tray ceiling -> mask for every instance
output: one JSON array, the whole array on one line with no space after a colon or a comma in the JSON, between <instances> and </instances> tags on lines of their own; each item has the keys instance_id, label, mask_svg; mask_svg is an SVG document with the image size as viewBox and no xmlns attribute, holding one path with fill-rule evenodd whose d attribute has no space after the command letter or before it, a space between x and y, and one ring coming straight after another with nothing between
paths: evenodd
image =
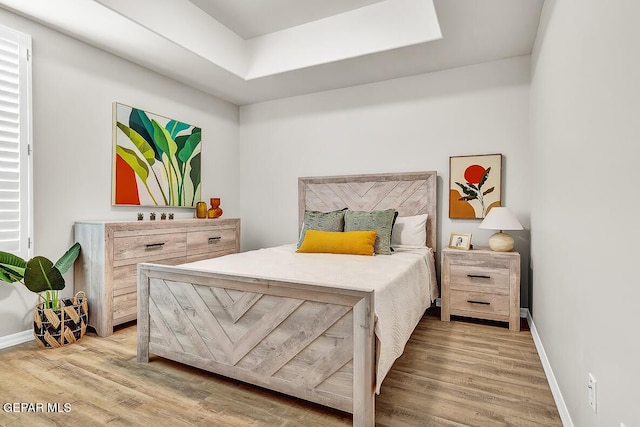
<instances>
[{"instance_id":1,"label":"tray ceiling","mask_svg":"<svg viewBox=\"0 0 640 427\"><path fill-rule=\"evenodd\" d=\"M179 0L55 0L0 0L0 6L13 11L73 37L218 97L240 105L430 72L522 55L531 53L544 0Z\"/></svg>"}]
</instances>

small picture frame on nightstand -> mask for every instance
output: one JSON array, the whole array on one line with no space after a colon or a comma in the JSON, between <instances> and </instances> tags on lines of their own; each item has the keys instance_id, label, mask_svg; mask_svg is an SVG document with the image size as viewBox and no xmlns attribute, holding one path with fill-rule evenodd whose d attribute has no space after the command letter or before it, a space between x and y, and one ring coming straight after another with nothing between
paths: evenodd
<instances>
[{"instance_id":1,"label":"small picture frame on nightstand","mask_svg":"<svg viewBox=\"0 0 640 427\"><path fill-rule=\"evenodd\" d=\"M471 249L471 241L472 235L467 233L457 233L453 232L455 233L451 233L448 247L452 249L467 250Z\"/></svg>"}]
</instances>

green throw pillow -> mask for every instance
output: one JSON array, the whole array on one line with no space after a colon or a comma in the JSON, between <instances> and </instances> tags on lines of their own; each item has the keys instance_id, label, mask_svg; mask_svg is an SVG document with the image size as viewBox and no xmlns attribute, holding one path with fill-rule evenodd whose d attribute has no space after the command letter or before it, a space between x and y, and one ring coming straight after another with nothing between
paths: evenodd
<instances>
[{"instance_id":1,"label":"green throw pillow","mask_svg":"<svg viewBox=\"0 0 640 427\"><path fill-rule=\"evenodd\" d=\"M377 235L374 248L376 254L391 254L391 234L397 213L394 209L383 210L367 212L363 211L355 211L347 210L344 219L345 223L344 227L344 231L356 231L373 230L377 231Z\"/></svg>"},{"instance_id":2,"label":"green throw pillow","mask_svg":"<svg viewBox=\"0 0 640 427\"><path fill-rule=\"evenodd\" d=\"M346 208L336 211L326 212L312 211L306 210L304 216L303 228L302 228L297 246L299 249L305 236L306 230L312 229L322 231L340 232L344 231L344 219Z\"/></svg>"}]
</instances>

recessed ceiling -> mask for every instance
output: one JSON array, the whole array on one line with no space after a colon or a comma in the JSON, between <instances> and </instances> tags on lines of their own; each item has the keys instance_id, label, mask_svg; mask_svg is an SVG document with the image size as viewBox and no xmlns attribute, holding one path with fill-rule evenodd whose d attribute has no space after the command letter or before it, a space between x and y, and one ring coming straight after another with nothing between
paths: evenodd
<instances>
[{"instance_id":1,"label":"recessed ceiling","mask_svg":"<svg viewBox=\"0 0 640 427\"><path fill-rule=\"evenodd\" d=\"M531 53L544 0L191 0L46 0L0 0L0 6L210 94L240 105L430 72L522 55Z\"/></svg>"},{"instance_id":2,"label":"recessed ceiling","mask_svg":"<svg viewBox=\"0 0 640 427\"><path fill-rule=\"evenodd\" d=\"M339 14L383 1L383 0L235 0L189 0L195 5L244 39L253 38Z\"/></svg>"}]
</instances>

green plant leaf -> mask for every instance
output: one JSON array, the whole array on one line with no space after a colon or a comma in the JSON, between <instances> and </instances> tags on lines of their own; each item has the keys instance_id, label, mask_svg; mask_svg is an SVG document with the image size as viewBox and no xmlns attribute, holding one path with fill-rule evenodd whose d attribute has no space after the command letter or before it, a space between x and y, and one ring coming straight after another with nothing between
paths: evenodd
<instances>
[{"instance_id":1,"label":"green plant leaf","mask_svg":"<svg viewBox=\"0 0 640 427\"><path fill-rule=\"evenodd\" d=\"M64 279L61 273L53 264L49 259L41 256L36 256L28 261L24 277L24 285L30 290L37 293L48 290L59 290L64 289L65 285Z\"/></svg>"},{"instance_id":2,"label":"green plant leaf","mask_svg":"<svg viewBox=\"0 0 640 427\"><path fill-rule=\"evenodd\" d=\"M175 154L177 150L177 146L175 142L171 137L167 130L160 126L160 125L156 120L152 120L152 124L154 132L153 135L153 139L157 147L171 159Z\"/></svg>"},{"instance_id":3,"label":"green plant leaf","mask_svg":"<svg viewBox=\"0 0 640 427\"><path fill-rule=\"evenodd\" d=\"M485 183L488 178L491 168L492 167L488 167L482 177L478 185L478 189L480 189L484 183Z\"/></svg>"},{"instance_id":4,"label":"green plant leaf","mask_svg":"<svg viewBox=\"0 0 640 427\"><path fill-rule=\"evenodd\" d=\"M155 146L153 138L154 130L151 121L147 115L144 111L138 109L132 108L129 118L129 127L134 130L145 139L155 152L155 158L159 160L160 158L160 154Z\"/></svg>"},{"instance_id":5,"label":"green plant leaf","mask_svg":"<svg viewBox=\"0 0 640 427\"><path fill-rule=\"evenodd\" d=\"M77 258L79 254L81 249L80 245L77 241L60 259L56 262L55 267L63 274L68 271L69 268L73 265Z\"/></svg>"},{"instance_id":6,"label":"green plant leaf","mask_svg":"<svg viewBox=\"0 0 640 427\"><path fill-rule=\"evenodd\" d=\"M116 152L134 171L142 180L142 181L146 182L149 175L148 167L146 163L141 159L138 156L133 150L128 149L119 145L116 145Z\"/></svg>"},{"instance_id":7,"label":"green plant leaf","mask_svg":"<svg viewBox=\"0 0 640 427\"><path fill-rule=\"evenodd\" d=\"M127 136L140 152L147 161L150 167L155 163L155 152L149 143L138 133L134 130L119 122L117 122L117 127Z\"/></svg>"},{"instance_id":8,"label":"green plant leaf","mask_svg":"<svg viewBox=\"0 0 640 427\"><path fill-rule=\"evenodd\" d=\"M201 152L192 157L189 163L191 168L189 174L192 183L194 188L196 192L201 181ZM194 197L196 194L194 192Z\"/></svg>"},{"instance_id":9,"label":"green plant leaf","mask_svg":"<svg viewBox=\"0 0 640 427\"><path fill-rule=\"evenodd\" d=\"M165 127L168 132L170 133L171 137L174 141L177 135L177 134L183 130L187 129L191 126L190 125L174 120L170 120Z\"/></svg>"},{"instance_id":10,"label":"green plant leaf","mask_svg":"<svg viewBox=\"0 0 640 427\"><path fill-rule=\"evenodd\" d=\"M175 140L177 147L179 166L181 169L184 168L184 163L180 158L180 153L183 149L185 145L187 140L191 135L180 135L175 138Z\"/></svg>"},{"instance_id":11,"label":"green plant leaf","mask_svg":"<svg viewBox=\"0 0 640 427\"><path fill-rule=\"evenodd\" d=\"M462 190L465 195L470 196L477 197L477 192L471 188L466 184L462 184L458 182L455 182Z\"/></svg>"},{"instance_id":12,"label":"green plant leaf","mask_svg":"<svg viewBox=\"0 0 640 427\"><path fill-rule=\"evenodd\" d=\"M193 133L189 136L185 142L184 147L180 150L178 154L178 158L185 164L188 160L201 142L201 132L196 132L198 133Z\"/></svg>"},{"instance_id":13,"label":"green plant leaf","mask_svg":"<svg viewBox=\"0 0 640 427\"><path fill-rule=\"evenodd\" d=\"M460 201L468 201L475 200L478 198L475 196L465 196L458 199Z\"/></svg>"},{"instance_id":14,"label":"green plant leaf","mask_svg":"<svg viewBox=\"0 0 640 427\"><path fill-rule=\"evenodd\" d=\"M16 282L22 280L27 264L25 260L15 255L6 252L0 251L0 280L10 283Z\"/></svg>"}]
</instances>

